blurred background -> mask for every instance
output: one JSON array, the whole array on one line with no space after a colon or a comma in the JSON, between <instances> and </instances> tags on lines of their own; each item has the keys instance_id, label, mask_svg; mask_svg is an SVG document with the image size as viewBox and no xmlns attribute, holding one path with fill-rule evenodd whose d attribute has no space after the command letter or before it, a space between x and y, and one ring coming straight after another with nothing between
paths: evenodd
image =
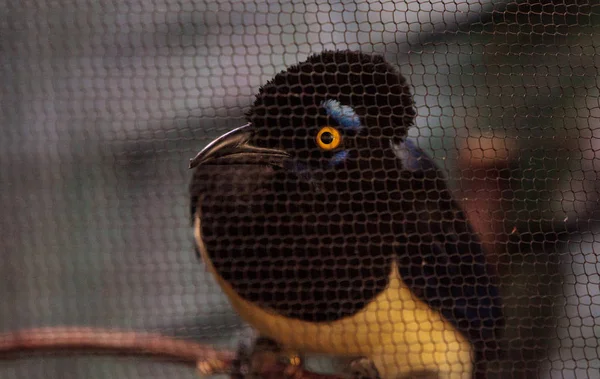
<instances>
[{"instance_id":1,"label":"blurred background","mask_svg":"<svg viewBox=\"0 0 600 379\"><path fill-rule=\"evenodd\" d=\"M508 323L503 343L510 349L506 360L491 367L490 378L600 378L600 271L595 234L600 229L597 176L600 169L600 9L598 1L496 1L490 0L324 1L54 0L0 0L0 300L0 332L38 326L79 325L154 331L231 348L252 334L234 313L194 255L188 205L189 160L212 138L244 122L243 115L259 86L281 70L325 49L351 49L381 53L401 70L412 85L419 117L410 135L446 169L451 184L483 239L502 281ZM0 378L195 378L195 371L169 363L121 357L42 357L0 361Z\"/></svg>"}]
</instances>

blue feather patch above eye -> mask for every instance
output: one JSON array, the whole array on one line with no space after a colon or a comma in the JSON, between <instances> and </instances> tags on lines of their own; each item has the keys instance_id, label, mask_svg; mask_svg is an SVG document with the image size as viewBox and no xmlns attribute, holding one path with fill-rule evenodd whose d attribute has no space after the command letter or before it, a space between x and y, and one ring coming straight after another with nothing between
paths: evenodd
<instances>
[{"instance_id":1,"label":"blue feather patch above eye","mask_svg":"<svg viewBox=\"0 0 600 379\"><path fill-rule=\"evenodd\" d=\"M333 156L330 161L330 166L334 167L341 163L347 158L348 154L348 152L346 151L340 151L333 155Z\"/></svg>"},{"instance_id":2,"label":"blue feather patch above eye","mask_svg":"<svg viewBox=\"0 0 600 379\"><path fill-rule=\"evenodd\" d=\"M326 100L321 103L321 106L324 107L328 115L334 119L342 128L353 130L358 130L362 128L359 116L355 112L351 106L341 105L339 101L335 100Z\"/></svg>"}]
</instances>

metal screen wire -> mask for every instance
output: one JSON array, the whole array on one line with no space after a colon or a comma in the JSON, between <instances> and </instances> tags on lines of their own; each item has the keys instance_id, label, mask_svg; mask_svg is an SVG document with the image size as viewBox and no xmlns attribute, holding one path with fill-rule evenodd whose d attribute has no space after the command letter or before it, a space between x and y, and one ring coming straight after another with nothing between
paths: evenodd
<instances>
[{"instance_id":1,"label":"metal screen wire","mask_svg":"<svg viewBox=\"0 0 600 379\"><path fill-rule=\"evenodd\" d=\"M599 230L597 173L600 168L600 58L600 6L594 1L409 0L405 1L261 1L113 0L30 1L0 0L0 238L0 333L33 327L75 325L156 332L232 349L254 337L254 331L238 316L203 262L196 257L190 218L190 183L194 174L187 164L208 142L243 123L259 89L279 72L325 50L349 50L380 54L406 78L417 114L407 136L442 168L448 187L481 240L487 261L498 276L506 326L497 341L506 351L506 356L488 367L488 378L600 378L600 278L595 233ZM0 378L195 378L196 371L174 363L138 358L53 354L0 361ZM226 259L215 264L228 267L247 295L271 304L253 276ZM264 216L265 234L286 227L310 228L311 217ZM262 242L249 238L225 238L216 233L209 238L214 250L237 244L238 255ZM240 231L257 225L243 225L252 207L223 205ZM273 291L286 296L306 284L286 283L286 276L273 279ZM310 266L329 263L296 257L315 287L328 278L310 276ZM212 181L213 198L246 189ZM341 310L356 307L348 288L337 288ZM281 312L317 312L296 297ZM357 275L359 261L348 260L344 275ZM272 259L269 264L298 269L289 262ZM347 237L331 232L330 238L318 242L336 244L336 237ZM326 372L330 363L319 361L313 366Z\"/></svg>"}]
</instances>

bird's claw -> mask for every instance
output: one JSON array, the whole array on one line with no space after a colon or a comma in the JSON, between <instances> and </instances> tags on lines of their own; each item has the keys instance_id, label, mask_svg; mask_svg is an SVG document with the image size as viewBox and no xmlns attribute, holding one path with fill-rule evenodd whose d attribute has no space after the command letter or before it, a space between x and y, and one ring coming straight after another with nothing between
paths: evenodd
<instances>
[{"instance_id":1,"label":"bird's claw","mask_svg":"<svg viewBox=\"0 0 600 379\"><path fill-rule=\"evenodd\" d=\"M290 353L283 352L279 346L273 341L267 338L259 337L255 342L251 348L241 344L238 349L237 357L232 366L230 377L232 379L259 379L274 377L278 371L289 375L302 365L302 360L298 355Z\"/></svg>"}]
</instances>

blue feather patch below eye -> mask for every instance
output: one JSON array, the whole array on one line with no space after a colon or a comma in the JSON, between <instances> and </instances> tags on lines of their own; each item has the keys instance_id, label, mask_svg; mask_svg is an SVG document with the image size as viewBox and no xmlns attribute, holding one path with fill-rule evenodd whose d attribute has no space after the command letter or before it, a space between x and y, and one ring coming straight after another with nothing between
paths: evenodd
<instances>
[{"instance_id":1,"label":"blue feather patch below eye","mask_svg":"<svg viewBox=\"0 0 600 379\"><path fill-rule=\"evenodd\" d=\"M348 153L347 151L340 151L333 155L333 156L330 161L330 166L336 166L346 160Z\"/></svg>"},{"instance_id":2,"label":"blue feather patch below eye","mask_svg":"<svg viewBox=\"0 0 600 379\"><path fill-rule=\"evenodd\" d=\"M355 112L351 106L341 105L339 101L335 100L326 100L321 103L321 106L324 107L328 115L334 119L342 128L353 130L358 130L362 128L359 116Z\"/></svg>"}]
</instances>

